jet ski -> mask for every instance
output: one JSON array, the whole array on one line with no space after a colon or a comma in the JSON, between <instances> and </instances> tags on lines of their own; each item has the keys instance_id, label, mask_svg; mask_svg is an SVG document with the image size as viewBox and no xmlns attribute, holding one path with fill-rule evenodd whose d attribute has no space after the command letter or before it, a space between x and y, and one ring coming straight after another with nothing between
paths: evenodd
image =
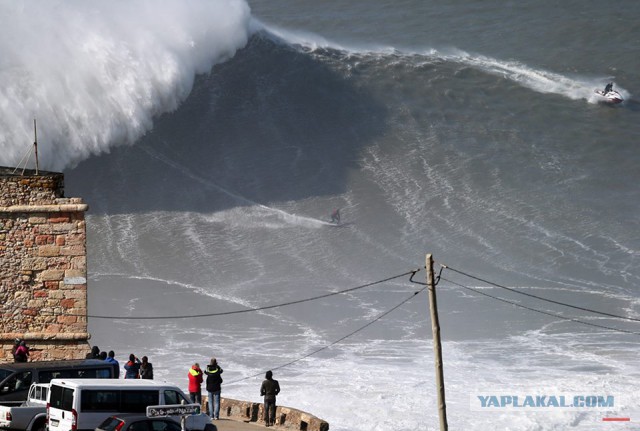
<instances>
[{"instance_id":1,"label":"jet ski","mask_svg":"<svg viewBox=\"0 0 640 431\"><path fill-rule=\"evenodd\" d=\"M602 90L596 90L594 92L600 96L600 101L604 103L618 104L624 101L624 100L620 93L614 90L610 90L606 93Z\"/></svg>"}]
</instances>

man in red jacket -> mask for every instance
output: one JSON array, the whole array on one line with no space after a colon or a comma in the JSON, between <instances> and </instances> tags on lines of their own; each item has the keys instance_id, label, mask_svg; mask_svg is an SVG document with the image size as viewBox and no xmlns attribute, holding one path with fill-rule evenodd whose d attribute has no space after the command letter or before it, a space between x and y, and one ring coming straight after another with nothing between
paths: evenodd
<instances>
[{"instance_id":1,"label":"man in red jacket","mask_svg":"<svg viewBox=\"0 0 640 431\"><path fill-rule=\"evenodd\" d=\"M198 363L195 363L189 370L188 376L189 382L189 395L192 403L196 404L201 404L201 385L203 381L203 373Z\"/></svg>"}]
</instances>

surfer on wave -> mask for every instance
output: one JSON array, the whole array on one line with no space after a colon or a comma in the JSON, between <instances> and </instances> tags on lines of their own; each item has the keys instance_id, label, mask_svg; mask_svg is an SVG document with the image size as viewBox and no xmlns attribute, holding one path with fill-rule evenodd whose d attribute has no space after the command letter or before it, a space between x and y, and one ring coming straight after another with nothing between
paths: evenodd
<instances>
[{"instance_id":1,"label":"surfer on wave","mask_svg":"<svg viewBox=\"0 0 640 431\"><path fill-rule=\"evenodd\" d=\"M331 217L331 222L334 223L339 224L340 222L340 213L339 209L336 209L332 212Z\"/></svg>"}]
</instances>

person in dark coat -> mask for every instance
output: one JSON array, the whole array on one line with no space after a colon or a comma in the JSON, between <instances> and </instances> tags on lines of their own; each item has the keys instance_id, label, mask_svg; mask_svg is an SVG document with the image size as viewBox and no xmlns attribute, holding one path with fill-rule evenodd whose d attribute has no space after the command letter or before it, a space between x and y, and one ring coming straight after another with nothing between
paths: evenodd
<instances>
[{"instance_id":1,"label":"person in dark coat","mask_svg":"<svg viewBox=\"0 0 640 431\"><path fill-rule=\"evenodd\" d=\"M153 368L152 363L148 362L148 358L147 356L143 356L139 371L141 380L142 379L153 379Z\"/></svg>"},{"instance_id":2,"label":"person in dark coat","mask_svg":"<svg viewBox=\"0 0 640 431\"><path fill-rule=\"evenodd\" d=\"M93 346L91 352L86 355L86 359L99 359L100 354L100 350L98 346Z\"/></svg>"},{"instance_id":3,"label":"person in dark coat","mask_svg":"<svg viewBox=\"0 0 640 431\"><path fill-rule=\"evenodd\" d=\"M206 368L204 372L207 376L206 381L206 389L208 393L208 399L209 413L212 418L216 420L219 419L221 385L223 381L221 374L223 373L223 369L218 364L216 358L212 358L210 363Z\"/></svg>"},{"instance_id":4,"label":"person in dark coat","mask_svg":"<svg viewBox=\"0 0 640 431\"><path fill-rule=\"evenodd\" d=\"M140 365L141 363L139 359L132 353L129 357L129 361L124 365L125 373L125 379L135 379L139 378Z\"/></svg>"},{"instance_id":5,"label":"person in dark coat","mask_svg":"<svg viewBox=\"0 0 640 431\"><path fill-rule=\"evenodd\" d=\"M264 419L266 427L275 425L276 401L276 397L280 391L280 387L278 381L273 378L273 374L271 370L266 372L265 379L262 383L260 392L263 397L264 395Z\"/></svg>"},{"instance_id":6,"label":"person in dark coat","mask_svg":"<svg viewBox=\"0 0 640 431\"><path fill-rule=\"evenodd\" d=\"M16 351L20 345L21 341L23 341L19 338L16 338L14 342L14 344L12 348L12 357L13 357L15 362L22 362L16 358Z\"/></svg>"}]
</instances>

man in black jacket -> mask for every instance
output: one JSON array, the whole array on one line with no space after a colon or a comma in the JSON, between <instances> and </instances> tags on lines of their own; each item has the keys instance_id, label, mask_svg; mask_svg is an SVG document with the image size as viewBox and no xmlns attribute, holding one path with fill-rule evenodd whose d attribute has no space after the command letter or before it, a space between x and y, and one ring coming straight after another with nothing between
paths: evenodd
<instances>
[{"instance_id":1,"label":"man in black jacket","mask_svg":"<svg viewBox=\"0 0 640 431\"><path fill-rule=\"evenodd\" d=\"M273 378L273 374L271 370L266 372L266 379L262 383L260 392L263 397L264 395L264 419L266 427L275 425L276 401L276 397L280 391L279 382Z\"/></svg>"},{"instance_id":2,"label":"man in black jacket","mask_svg":"<svg viewBox=\"0 0 640 431\"><path fill-rule=\"evenodd\" d=\"M217 420L219 419L221 384L223 380L221 376L223 370L218 364L216 358L212 358L210 363L206 368L204 372L207 376L206 383L206 389L208 393L208 398L209 414L211 418Z\"/></svg>"}]
</instances>

